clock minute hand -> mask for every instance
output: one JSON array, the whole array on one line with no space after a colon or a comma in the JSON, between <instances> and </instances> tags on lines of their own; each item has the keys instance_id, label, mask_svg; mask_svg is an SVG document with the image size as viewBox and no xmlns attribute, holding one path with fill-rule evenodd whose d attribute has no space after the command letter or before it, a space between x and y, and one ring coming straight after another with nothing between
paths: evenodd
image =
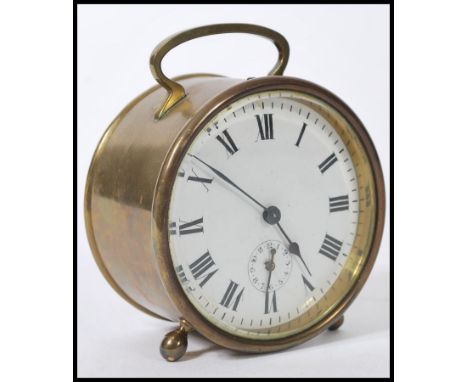
<instances>
[{"instance_id":1,"label":"clock minute hand","mask_svg":"<svg viewBox=\"0 0 468 382\"><path fill-rule=\"evenodd\" d=\"M258 205L264 210L266 210L266 207L264 206L254 198L242 189L237 185L230 179L227 176L205 162L201 159L194 155L190 154L187 154L190 156L194 158L206 166L212 171L220 178L238 190Z\"/></svg>"}]
</instances>

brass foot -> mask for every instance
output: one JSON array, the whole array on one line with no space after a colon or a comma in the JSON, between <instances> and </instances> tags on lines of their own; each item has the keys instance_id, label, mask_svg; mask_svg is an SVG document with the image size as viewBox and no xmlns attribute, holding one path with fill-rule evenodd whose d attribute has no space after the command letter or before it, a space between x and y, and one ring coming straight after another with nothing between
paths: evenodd
<instances>
[{"instance_id":1,"label":"brass foot","mask_svg":"<svg viewBox=\"0 0 468 382\"><path fill-rule=\"evenodd\" d=\"M334 331L340 328L342 325L344 321L344 316L341 316L338 320L329 327L328 330L333 331Z\"/></svg>"},{"instance_id":2,"label":"brass foot","mask_svg":"<svg viewBox=\"0 0 468 382\"><path fill-rule=\"evenodd\" d=\"M160 346L160 352L163 358L171 362L177 361L179 359L186 353L187 347L187 333L193 329L190 325L186 320L181 319L179 328L166 334Z\"/></svg>"}]
</instances>

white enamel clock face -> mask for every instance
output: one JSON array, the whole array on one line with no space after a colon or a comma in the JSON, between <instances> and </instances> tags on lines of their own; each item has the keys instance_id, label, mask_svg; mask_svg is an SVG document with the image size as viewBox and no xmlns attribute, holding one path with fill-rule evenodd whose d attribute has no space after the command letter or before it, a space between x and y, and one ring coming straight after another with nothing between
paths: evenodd
<instances>
[{"instance_id":1,"label":"white enamel clock face","mask_svg":"<svg viewBox=\"0 0 468 382\"><path fill-rule=\"evenodd\" d=\"M299 318L312 311L318 318L321 306L331 307L333 303L322 304L328 293L342 278L341 297L350 285L350 275L345 273L345 264L354 244L359 222L360 196L357 172L348 146L327 118L305 101L307 97L297 93L273 91L254 94L236 102L222 112L199 133L189 148L180 166L173 188L169 211L169 237L172 260L181 285L193 306L208 320L223 330L238 336L250 338L279 338L303 329L307 322L297 324Z\"/></svg>"}]
</instances>

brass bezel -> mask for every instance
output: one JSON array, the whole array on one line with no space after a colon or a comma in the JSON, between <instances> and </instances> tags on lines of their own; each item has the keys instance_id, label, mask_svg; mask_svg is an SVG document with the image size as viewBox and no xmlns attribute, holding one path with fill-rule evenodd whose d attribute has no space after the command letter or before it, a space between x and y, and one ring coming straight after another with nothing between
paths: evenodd
<instances>
[{"instance_id":1,"label":"brass bezel","mask_svg":"<svg viewBox=\"0 0 468 382\"><path fill-rule=\"evenodd\" d=\"M379 159L373 144L362 122L346 104L331 92L315 84L298 78L289 77L270 76L245 81L230 88L209 101L188 122L169 149L159 174L156 186L154 190L152 236L162 280L169 296L183 318L189 322L196 331L223 347L245 352L263 352L276 351L302 343L318 334L340 320L346 310L362 288L375 262L383 232L385 209L385 197L383 175ZM317 98L334 108L344 117L358 137L367 155L373 174L375 192L376 210L374 233L370 250L358 279L343 299L319 322L303 331L284 338L268 340L257 340L234 336L222 330L211 323L199 313L186 296L177 278L170 253L168 226L168 213L172 189L177 173L178 168L187 150L195 137L216 114L232 103L253 93L270 90L280 90L301 92Z\"/></svg>"}]
</instances>

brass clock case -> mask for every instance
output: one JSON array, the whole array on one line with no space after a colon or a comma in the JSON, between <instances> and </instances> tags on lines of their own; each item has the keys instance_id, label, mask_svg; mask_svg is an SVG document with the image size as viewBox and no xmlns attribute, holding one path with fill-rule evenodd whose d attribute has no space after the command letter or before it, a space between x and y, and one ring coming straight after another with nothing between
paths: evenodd
<instances>
[{"instance_id":1,"label":"brass clock case","mask_svg":"<svg viewBox=\"0 0 468 382\"><path fill-rule=\"evenodd\" d=\"M95 259L101 271L111 286L127 301L139 309L158 318L182 322L181 327L163 340L162 354L167 360L176 360L186 351L186 332L194 329L220 346L247 352L265 352L278 350L301 343L328 328L335 329L342 323L344 312L362 288L374 264L383 232L385 203L383 178L378 156L370 138L361 122L348 106L326 89L305 80L281 76L289 56L289 47L283 36L267 28L245 24L224 24L197 28L177 34L162 42L153 52L151 59L152 72L160 84L149 89L126 106L110 125L96 148L89 170L85 193L85 220L88 239ZM347 262L351 283L346 284L346 294L328 296L336 302L313 320L302 316L293 324L302 329L287 337L262 340L249 339L229 334L214 325L202 316L189 301L178 281L170 254L168 213L172 189L179 165L193 140L214 116L237 100L255 93L265 91L281 91L305 95L313 100L311 106L324 115L339 133L348 147L359 177L358 184L363 188L360 204L360 228L367 230L355 239L355 247ZM257 34L273 41L279 52L278 61L269 76L247 80L235 79L212 74L189 74L169 80L162 72L160 66L162 58L171 48L191 39L212 34L240 32Z\"/></svg>"}]
</instances>

